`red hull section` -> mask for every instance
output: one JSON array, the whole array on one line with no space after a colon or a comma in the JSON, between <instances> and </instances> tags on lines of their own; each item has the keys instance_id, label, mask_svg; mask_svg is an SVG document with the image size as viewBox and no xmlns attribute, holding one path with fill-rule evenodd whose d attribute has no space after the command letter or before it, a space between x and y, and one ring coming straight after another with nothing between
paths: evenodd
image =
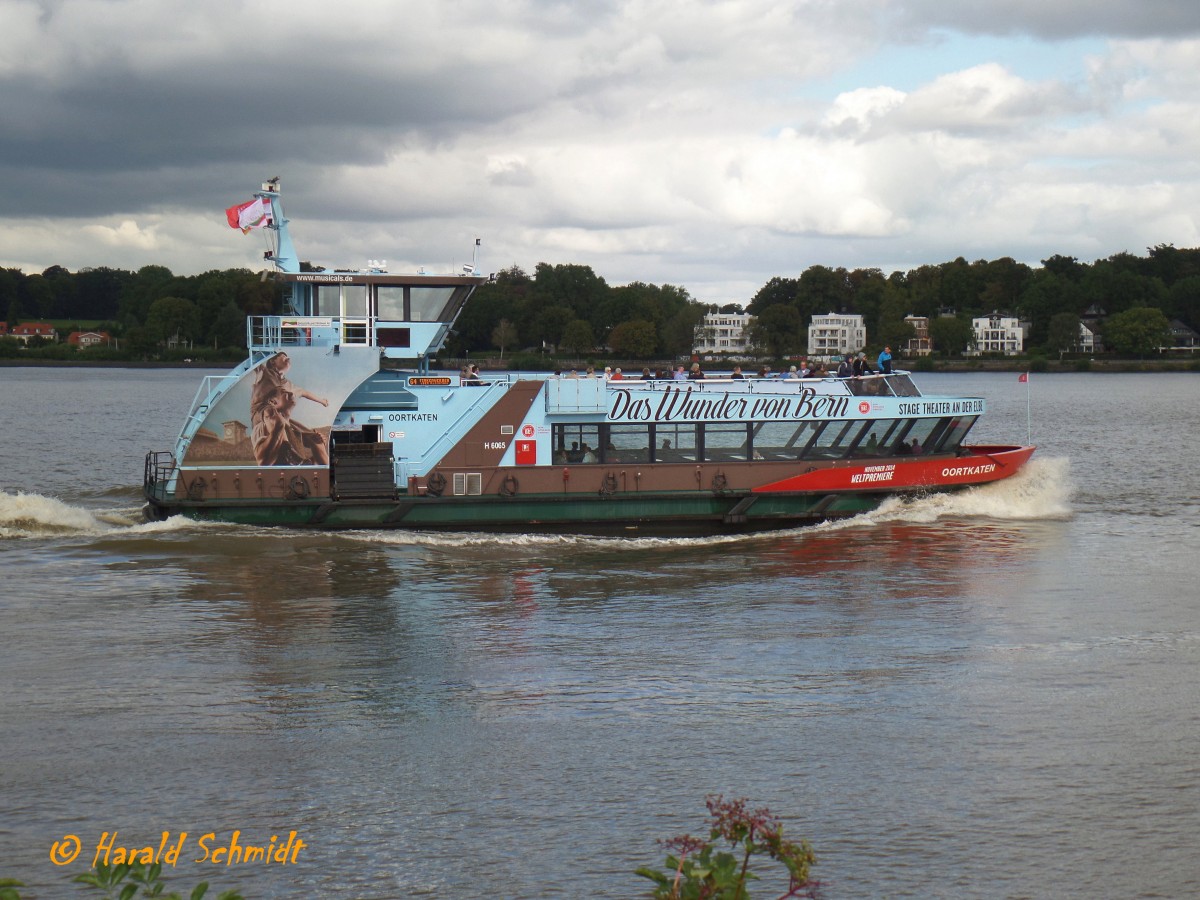
<instances>
[{"instance_id":1,"label":"red hull section","mask_svg":"<svg viewBox=\"0 0 1200 900\"><path fill-rule=\"evenodd\" d=\"M933 489L981 484L1001 480L1015 474L1034 452L1033 446L972 446L962 448L970 454L951 458L892 458L873 462L856 461L852 464L820 469L754 488L754 493L882 491Z\"/></svg>"}]
</instances>

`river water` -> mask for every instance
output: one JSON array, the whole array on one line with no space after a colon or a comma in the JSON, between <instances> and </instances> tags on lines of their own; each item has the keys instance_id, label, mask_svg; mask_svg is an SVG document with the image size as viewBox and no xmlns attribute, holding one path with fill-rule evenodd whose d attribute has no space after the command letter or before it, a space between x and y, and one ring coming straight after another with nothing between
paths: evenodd
<instances>
[{"instance_id":1,"label":"river water","mask_svg":"<svg viewBox=\"0 0 1200 900\"><path fill-rule=\"evenodd\" d=\"M76 896L67 878L89 868L103 842L136 850L188 834L166 884L186 895L199 880L256 897L639 897L650 885L632 871L664 860L656 840L705 830L705 795L719 793L767 806L817 849L824 897L1179 897L1200 895L1200 703L1200 592L1196 585L1200 516L1194 447L1200 434L1200 375L1034 375L1028 391L1012 374L918 375L923 390L985 396L990 407L973 441L1021 443L1029 427L1040 452L1018 478L971 493L893 505L836 526L715 540L622 540L387 533L308 533L138 520L143 453L170 447L198 381L195 371L0 369L0 877L21 878L40 899ZM235 830L240 846L299 839L284 863L201 861L204 849L229 848Z\"/></svg>"}]
</instances>

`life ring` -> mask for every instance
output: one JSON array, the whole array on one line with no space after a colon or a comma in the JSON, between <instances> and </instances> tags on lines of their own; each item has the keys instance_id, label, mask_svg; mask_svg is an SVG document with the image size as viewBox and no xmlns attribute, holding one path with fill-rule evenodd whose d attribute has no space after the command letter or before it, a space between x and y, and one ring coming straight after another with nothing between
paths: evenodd
<instances>
[{"instance_id":1,"label":"life ring","mask_svg":"<svg viewBox=\"0 0 1200 900\"><path fill-rule=\"evenodd\" d=\"M426 484L427 492L431 495L437 497L441 495L445 489L447 483L445 478L440 472L434 471L427 477Z\"/></svg>"},{"instance_id":2,"label":"life ring","mask_svg":"<svg viewBox=\"0 0 1200 900\"><path fill-rule=\"evenodd\" d=\"M616 475L611 471L605 474L598 492L602 496L610 496L616 492L618 484Z\"/></svg>"},{"instance_id":3,"label":"life ring","mask_svg":"<svg viewBox=\"0 0 1200 900\"><path fill-rule=\"evenodd\" d=\"M519 487L519 483L515 475L509 474L502 481L499 491L500 495L506 497L513 497L518 493Z\"/></svg>"},{"instance_id":4,"label":"life ring","mask_svg":"<svg viewBox=\"0 0 1200 900\"><path fill-rule=\"evenodd\" d=\"M310 488L308 482L303 476L297 475L292 478L289 484L288 495L288 499L304 499L308 497L310 493Z\"/></svg>"},{"instance_id":5,"label":"life ring","mask_svg":"<svg viewBox=\"0 0 1200 900\"><path fill-rule=\"evenodd\" d=\"M725 492L727 485L727 480L725 475L721 473L718 473L713 476L711 484L713 493L717 495L723 494Z\"/></svg>"},{"instance_id":6,"label":"life ring","mask_svg":"<svg viewBox=\"0 0 1200 900\"><path fill-rule=\"evenodd\" d=\"M198 501L202 499L207 487L207 481L202 477L195 477L187 486L186 492L189 500Z\"/></svg>"}]
</instances>

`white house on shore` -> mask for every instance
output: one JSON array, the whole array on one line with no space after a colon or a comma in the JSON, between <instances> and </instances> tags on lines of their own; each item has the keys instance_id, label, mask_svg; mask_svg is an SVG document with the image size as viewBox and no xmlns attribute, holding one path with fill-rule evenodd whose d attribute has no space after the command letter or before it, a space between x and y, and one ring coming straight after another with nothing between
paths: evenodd
<instances>
[{"instance_id":1,"label":"white house on shore","mask_svg":"<svg viewBox=\"0 0 1200 900\"><path fill-rule=\"evenodd\" d=\"M858 314L830 314L814 315L810 323L808 333L808 355L814 357L828 357L838 354L845 354L858 351L866 346L866 329L863 317Z\"/></svg>"},{"instance_id":2,"label":"white house on shore","mask_svg":"<svg viewBox=\"0 0 1200 900\"><path fill-rule=\"evenodd\" d=\"M699 354L745 354L750 350L745 328L753 317L748 313L707 313L695 330L693 353Z\"/></svg>"},{"instance_id":3,"label":"white house on shore","mask_svg":"<svg viewBox=\"0 0 1200 900\"><path fill-rule=\"evenodd\" d=\"M976 356L988 353L999 353L1010 356L1019 354L1023 351L1024 331L1018 318L1014 316L1007 316L994 312L989 316L972 318L972 324L976 341L975 347L966 354Z\"/></svg>"}]
</instances>

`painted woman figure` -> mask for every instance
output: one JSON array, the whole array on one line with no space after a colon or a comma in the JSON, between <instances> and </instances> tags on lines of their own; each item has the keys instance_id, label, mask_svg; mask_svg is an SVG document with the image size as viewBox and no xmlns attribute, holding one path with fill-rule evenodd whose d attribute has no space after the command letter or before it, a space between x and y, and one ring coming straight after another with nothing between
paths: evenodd
<instances>
[{"instance_id":1,"label":"painted woman figure","mask_svg":"<svg viewBox=\"0 0 1200 900\"><path fill-rule=\"evenodd\" d=\"M329 457L325 439L321 433L292 419L292 413L299 397L328 407L328 401L296 386L286 378L291 360L285 352L279 352L258 367L251 395L251 413L252 439L256 461L259 465L328 465Z\"/></svg>"}]
</instances>

